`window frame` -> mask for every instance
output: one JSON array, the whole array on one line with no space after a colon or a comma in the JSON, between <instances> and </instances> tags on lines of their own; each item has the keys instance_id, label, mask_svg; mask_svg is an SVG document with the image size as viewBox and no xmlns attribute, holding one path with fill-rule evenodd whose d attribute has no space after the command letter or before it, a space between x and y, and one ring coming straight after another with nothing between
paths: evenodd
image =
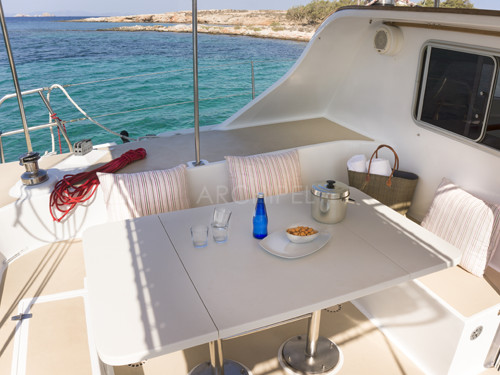
<instances>
[{"instance_id":1,"label":"window frame","mask_svg":"<svg viewBox=\"0 0 500 375\"><path fill-rule=\"evenodd\" d=\"M500 151L500 149L482 143L487 133L487 127L489 120L491 109L491 105L493 101L496 87L500 74L500 52L492 49L484 49L474 46L430 40L423 44L419 54L419 60L417 74L415 83L414 102L412 109L412 116L417 125L422 127L467 143L483 147L489 150ZM451 51L477 55L489 58L493 61L494 66L494 70L488 93L489 95L485 108L485 114L482 119L481 124L481 131L478 139L473 139L468 137L427 122L421 119L424 102L424 96L428 81L427 80L431 55L432 48L446 49Z\"/></svg>"}]
</instances>

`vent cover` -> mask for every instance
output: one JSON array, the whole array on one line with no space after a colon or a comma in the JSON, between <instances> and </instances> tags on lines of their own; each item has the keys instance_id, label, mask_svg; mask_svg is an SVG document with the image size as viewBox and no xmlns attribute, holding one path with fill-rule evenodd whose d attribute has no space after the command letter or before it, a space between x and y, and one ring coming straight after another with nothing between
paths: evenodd
<instances>
[{"instance_id":1,"label":"vent cover","mask_svg":"<svg viewBox=\"0 0 500 375\"><path fill-rule=\"evenodd\" d=\"M397 54L400 50L402 46L403 42L403 36L401 30L398 28L393 26L381 25L377 30L374 37L374 47L378 53L386 55L393 56Z\"/></svg>"}]
</instances>

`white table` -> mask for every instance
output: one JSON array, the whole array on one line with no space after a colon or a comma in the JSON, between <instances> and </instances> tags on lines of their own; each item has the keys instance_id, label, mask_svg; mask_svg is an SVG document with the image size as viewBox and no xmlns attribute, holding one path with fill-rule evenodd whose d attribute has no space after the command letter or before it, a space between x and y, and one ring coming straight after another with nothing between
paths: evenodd
<instances>
[{"instance_id":1,"label":"white table","mask_svg":"<svg viewBox=\"0 0 500 375\"><path fill-rule=\"evenodd\" d=\"M332 237L326 246L314 254L298 259L286 259L271 255L259 246L259 241L252 237L253 202L227 204L233 212L231 218L229 240L222 245L209 241L208 247L200 249L193 248L188 227L195 223L209 223L213 207L209 206L159 215L173 245L219 330L219 336L225 338L370 294L400 283L456 264L460 254L457 249L423 228L375 201L353 188L352 197L357 203L349 206L345 220L333 225L316 223L311 217L309 204L303 203L306 197L304 193L266 198L270 232L281 230L294 223L309 222L321 231L330 233ZM377 206L370 206L371 201Z\"/></svg>"},{"instance_id":2,"label":"white table","mask_svg":"<svg viewBox=\"0 0 500 375\"><path fill-rule=\"evenodd\" d=\"M270 254L261 248L258 241L252 237L252 218L255 202L235 202L226 204L232 211L229 240L224 244L217 244L210 240L207 248L197 249L192 247L188 227L197 222L209 222L213 207L205 207L159 215L177 252L218 329L220 338L224 339L284 321L373 293L423 275L454 265L459 261L460 253L457 249L420 226L355 189L351 189L351 196L357 203L348 206L346 218L342 222L332 225L316 223L312 218L310 211L309 194L304 192L295 194L265 198L269 220L269 232L282 230L295 223L309 223L320 230L331 234L331 239L322 249L306 257L297 259L285 259ZM319 329L319 321L314 328Z\"/></svg>"},{"instance_id":3,"label":"white table","mask_svg":"<svg viewBox=\"0 0 500 375\"><path fill-rule=\"evenodd\" d=\"M251 201L227 203L232 212L229 239L225 244L216 244L210 239L207 247L199 249L192 246L189 229L191 225L210 222L213 206L203 207L163 214L135 220L102 225L86 232L84 238L91 316L98 352L105 363L122 364L207 342L214 342L313 312L369 294L453 265L459 261L460 251L421 227L353 188L350 196L357 201L348 207L346 220L334 225L319 224L312 220L306 193L266 198L270 232L281 230L294 223L314 223L319 230L330 233L332 237L322 249L304 258L286 259L272 255L262 249L252 235L252 217L255 203ZM126 339L119 331L122 326L127 326ZM147 263L140 266L138 259ZM113 235L102 238L107 232ZM197 316L193 322L189 316ZM120 322L114 321L117 314Z\"/></svg>"},{"instance_id":4,"label":"white table","mask_svg":"<svg viewBox=\"0 0 500 375\"><path fill-rule=\"evenodd\" d=\"M218 332L182 265L165 232L157 216L147 216L139 219L105 224L88 229L83 236L84 254L86 268L90 318L98 353L102 361L111 365L121 365L135 363L148 358L194 346L218 339Z\"/></svg>"}]
</instances>

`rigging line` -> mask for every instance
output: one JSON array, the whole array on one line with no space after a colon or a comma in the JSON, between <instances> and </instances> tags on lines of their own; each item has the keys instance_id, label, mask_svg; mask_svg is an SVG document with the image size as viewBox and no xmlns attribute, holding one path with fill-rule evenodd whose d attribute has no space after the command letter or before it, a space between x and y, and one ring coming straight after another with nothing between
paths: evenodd
<instances>
[{"instance_id":1,"label":"rigging line","mask_svg":"<svg viewBox=\"0 0 500 375\"><path fill-rule=\"evenodd\" d=\"M91 81L78 83L70 84L63 85L63 87L69 87L83 85L91 84L96 83L105 82L124 79L147 76L156 75L167 73L172 73L184 71L188 71L192 70L189 68L185 68L187 69L182 69L167 71L156 72L152 73L148 73L136 75L132 75L121 77L117 77L100 80Z\"/></svg>"},{"instance_id":2,"label":"rigging line","mask_svg":"<svg viewBox=\"0 0 500 375\"><path fill-rule=\"evenodd\" d=\"M124 111L105 114L93 116L94 119L99 118L116 115L125 114L133 112L139 112L137 111L156 109L171 106L194 103L191 101L185 101L183 102L179 102L166 104L155 106L140 108ZM230 95L200 99L198 100L202 101L215 100L233 97L239 96L250 95L246 92L244 93L234 94ZM78 122L87 119L87 117L83 118L76 119L64 121L67 123Z\"/></svg>"},{"instance_id":3,"label":"rigging line","mask_svg":"<svg viewBox=\"0 0 500 375\"><path fill-rule=\"evenodd\" d=\"M140 77L164 74L167 73L173 73L185 71L191 71L193 68L187 68L185 69L181 69L169 70L157 72L140 74L138 75L131 75L127 76L110 78L101 80L97 80L84 82L69 84L62 85L62 87L69 87L83 85L119 80ZM211 69L219 67L250 64L248 62L238 62L230 64L220 64L200 66L201 69ZM253 62L264 63L270 63L278 61L280 62L287 61L297 61L293 59L289 59L287 60L252 60ZM44 90L48 90L45 87Z\"/></svg>"},{"instance_id":4,"label":"rigging line","mask_svg":"<svg viewBox=\"0 0 500 375\"><path fill-rule=\"evenodd\" d=\"M168 73L173 73L187 71L192 71L192 68L187 68L183 69L179 69L162 71L159 72L147 73L136 75L132 75L120 77L109 78L107 79L91 81L78 83L70 84L63 85L63 87L67 87L83 85L105 82L124 79L149 76L158 75ZM202 66L202 68L212 68L224 66L231 66L228 64L221 64L217 65ZM248 62L243 63L236 63L230 65L236 65L248 64Z\"/></svg>"},{"instance_id":5,"label":"rigging line","mask_svg":"<svg viewBox=\"0 0 500 375\"><path fill-rule=\"evenodd\" d=\"M107 131L110 133L122 138L126 138L130 140L136 141L136 139L126 137L108 128L101 124L97 121L92 118L81 108L78 105L61 85L57 84L52 84L54 85L50 86L50 91L54 88L58 88L65 94L69 101L73 104L75 108L79 111L89 120L98 126Z\"/></svg>"}]
</instances>

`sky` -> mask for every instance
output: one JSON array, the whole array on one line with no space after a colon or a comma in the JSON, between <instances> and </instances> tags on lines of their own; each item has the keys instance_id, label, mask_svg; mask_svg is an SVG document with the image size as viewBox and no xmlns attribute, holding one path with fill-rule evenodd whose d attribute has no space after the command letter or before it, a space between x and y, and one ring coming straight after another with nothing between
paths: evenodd
<instances>
[{"instance_id":1,"label":"sky","mask_svg":"<svg viewBox=\"0 0 500 375\"><path fill-rule=\"evenodd\" d=\"M159 13L191 9L192 0L68 0L0 0L6 16L13 16L17 14L38 15L47 12L58 16L119 15L129 15ZM198 9L288 9L292 7L309 3L312 0L198 0ZM470 0L478 8L500 10L500 0Z\"/></svg>"}]
</instances>

